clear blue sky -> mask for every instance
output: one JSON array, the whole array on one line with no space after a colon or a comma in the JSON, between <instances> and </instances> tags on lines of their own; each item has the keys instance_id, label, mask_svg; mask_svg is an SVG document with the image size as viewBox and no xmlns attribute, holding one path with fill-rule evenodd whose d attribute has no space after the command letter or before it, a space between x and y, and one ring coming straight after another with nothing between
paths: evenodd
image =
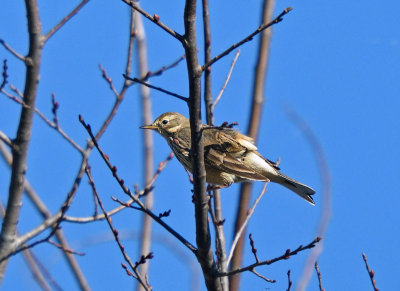
<instances>
[{"instance_id":1,"label":"clear blue sky","mask_svg":"<svg viewBox=\"0 0 400 291\"><path fill-rule=\"evenodd\" d=\"M266 101L258 145L261 153L273 160L281 157L281 171L315 188L316 207L311 206L280 186L270 185L248 227L254 238L261 259L273 258L314 238L321 211L321 181L315 158L309 144L284 113L283 105L289 104L306 120L322 144L329 164L333 185L333 213L319 262L324 287L330 290L370 290L371 286L361 255L364 251L375 273L378 287L383 290L394 290L398 285L395 279L400 270L398 266L400 186L399 171L400 82L398 76L400 69L400 36L398 12L400 8L398 1L365 1L361 4L354 1L278 1L274 15L291 5L295 9L274 28L266 90ZM98 65L102 64L118 89L121 85L126 56L129 15L127 6L121 1L92 1L48 42L44 50L37 107L51 119L51 93L54 92L60 104L59 114L60 126L83 147L88 136L76 118L80 114L95 128L99 127L115 98L99 72ZM81 158L56 132L47 126L36 116L29 156L27 178L54 213L67 195ZM79 260L93 290L131 290L133 283L120 267L122 257L104 221L88 225L62 224L73 249L87 254ZM100 143L128 185L142 184L142 144L139 87L130 89L117 117ZM155 212L172 211L166 221L191 241L195 242L194 216L189 183L183 168L174 158L156 182L155 199ZM218 1L211 3L212 49L214 56L251 32L259 25L261 1ZM217 124L227 121L238 121L240 130L246 131L258 37L241 48L241 53L229 84L215 112ZM172 250L166 242L167 233L156 224L153 229L158 241L152 247L155 256L151 263L150 281L155 290L190 290L189 263L181 258L194 260L184 248L172 239ZM22 1L7 0L0 4L0 37L21 54L27 54L26 14ZM242 281L243 290L266 290L284 290L287 286L286 270L291 269L294 285L300 277L308 252L304 252L288 260L257 270L278 282L270 285L251 274L244 274ZM144 20L148 38L149 66L152 71L170 63L183 54L183 49L174 39L150 22ZM65 290L77 289L58 250L48 245L35 247L34 252ZM117 205L108 197L125 198L95 151L90 159L96 184L108 210ZM162 21L179 32L183 32L183 1L143 1L142 6L151 14L158 14ZM3 285L4 290L34 290L38 289L20 255L11 260ZM139 227L141 214L127 209L113 218L116 227L131 239L124 242L128 252L134 260L137 256ZM79 2L39 1L44 31L48 31ZM185 66L182 62L178 67L152 79L151 83L184 95L188 94ZM15 136L20 107L1 94L0 99L0 129L11 137ZM226 233L230 244L239 186L233 186L222 191ZM151 91L154 117L166 111L177 111L188 115L186 104L161 93ZM91 192L85 179L69 214L79 216L90 216L93 211ZM8 58L9 82L22 90L24 82L24 65L0 47L0 59ZM233 53L213 66L213 95L218 94L233 58ZM41 221L26 199L23 206L19 230L25 233ZM4 163L0 163L0 192L2 203L6 202L10 174ZM171 152L163 139L155 135L156 152L155 157L156 165ZM254 262L247 243L245 264ZM308 290L318 290L315 273ZM263 183L256 183L253 200Z\"/></svg>"}]
</instances>

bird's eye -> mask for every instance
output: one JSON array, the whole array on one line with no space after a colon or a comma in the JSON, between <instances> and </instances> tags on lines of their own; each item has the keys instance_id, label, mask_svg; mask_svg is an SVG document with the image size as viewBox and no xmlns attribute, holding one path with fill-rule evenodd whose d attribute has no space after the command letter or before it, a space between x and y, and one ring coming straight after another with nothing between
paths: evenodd
<instances>
[{"instance_id":1,"label":"bird's eye","mask_svg":"<svg viewBox=\"0 0 400 291\"><path fill-rule=\"evenodd\" d=\"M162 121L162 124L166 125L169 121L165 119Z\"/></svg>"}]
</instances>

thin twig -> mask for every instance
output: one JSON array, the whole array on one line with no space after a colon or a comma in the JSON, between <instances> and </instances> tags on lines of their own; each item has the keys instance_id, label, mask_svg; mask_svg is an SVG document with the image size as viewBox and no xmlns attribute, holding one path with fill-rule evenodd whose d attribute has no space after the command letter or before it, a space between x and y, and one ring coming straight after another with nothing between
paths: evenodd
<instances>
[{"instance_id":1,"label":"thin twig","mask_svg":"<svg viewBox=\"0 0 400 291\"><path fill-rule=\"evenodd\" d=\"M256 69L253 78L253 84L251 106L250 112L248 116L248 122L247 135L253 139L256 144L261 124L262 113L264 106L265 87L266 83L267 71L270 48L271 36L271 29L262 31L259 41L256 62ZM247 211L249 207L253 187L253 183L249 182L243 182L240 187L240 193L237 205L234 233L238 231L247 215ZM272 16L275 4L275 0L263 0L260 23L268 23L272 20ZM235 269L242 265L242 261L244 249L244 235L238 242L232 258L231 269ZM240 275L230 277L229 285L232 291L236 291L239 290L240 284Z\"/></svg>"},{"instance_id":2,"label":"thin twig","mask_svg":"<svg viewBox=\"0 0 400 291\"><path fill-rule=\"evenodd\" d=\"M256 267L264 265L270 265L276 262L289 259L290 257L297 254L302 251L309 249L314 248L317 243L320 242L321 238L317 236L312 242L305 246L300 245L298 248L292 251L289 249L282 255L273 259L269 260L262 261L257 263L257 262L248 266L236 269L228 272L214 274L217 276L230 276L247 271L251 271L252 270Z\"/></svg>"},{"instance_id":3,"label":"thin twig","mask_svg":"<svg viewBox=\"0 0 400 291\"><path fill-rule=\"evenodd\" d=\"M84 151L68 134L64 132L64 131L59 125L57 119L57 123L50 121L39 109L35 107L34 110L37 115L50 127L54 129L70 144L78 151L82 154ZM2 92L8 97L15 102L19 104L25 108L29 108L31 107L24 102L24 101L13 95L3 91ZM21 92L15 87L11 85L11 89L19 95L20 95Z\"/></svg>"},{"instance_id":4,"label":"thin twig","mask_svg":"<svg viewBox=\"0 0 400 291\"><path fill-rule=\"evenodd\" d=\"M100 63L99 68L102 73L102 76L104 80L108 83L110 88L118 100L119 97L119 94L115 88L112 80L108 75L106 71L102 65Z\"/></svg>"},{"instance_id":5,"label":"thin twig","mask_svg":"<svg viewBox=\"0 0 400 291\"><path fill-rule=\"evenodd\" d=\"M374 289L374 291L379 291L379 290L376 285L376 282L374 278L375 274L373 270L371 269L370 268L365 253L363 253L362 256L366 266L367 271L371 281L371 283Z\"/></svg>"},{"instance_id":6,"label":"thin twig","mask_svg":"<svg viewBox=\"0 0 400 291\"><path fill-rule=\"evenodd\" d=\"M8 76L7 72L8 68L7 63L7 59L4 59L3 62L3 66L2 77L3 79L0 85L0 91L3 90L3 89L8 82Z\"/></svg>"},{"instance_id":7,"label":"thin twig","mask_svg":"<svg viewBox=\"0 0 400 291\"><path fill-rule=\"evenodd\" d=\"M52 245L58 248L64 252L80 256L84 256L86 254L82 252L78 252L66 247L49 239L47 242Z\"/></svg>"},{"instance_id":8,"label":"thin twig","mask_svg":"<svg viewBox=\"0 0 400 291\"><path fill-rule=\"evenodd\" d=\"M291 272L289 269L287 273L288 281L288 286L287 291L290 291L290 289L292 285L291 276L290 277Z\"/></svg>"},{"instance_id":9,"label":"thin twig","mask_svg":"<svg viewBox=\"0 0 400 291\"><path fill-rule=\"evenodd\" d=\"M184 37L160 21L160 17L157 15L152 16L137 5L136 6L135 1L129 0L121 0L125 3L141 14L146 18L153 22L154 23L168 33L181 42L184 42Z\"/></svg>"},{"instance_id":10,"label":"thin twig","mask_svg":"<svg viewBox=\"0 0 400 291\"><path fill-rule=\"evenodd\" d=\"M229 82L233 69L240 54L240 50L237 50L237 51L230 67L228 74L222 87L217 97L211 106L211 111L213 112L215 108L215 107L221 98L223 93L224 92L226 87Z\"/></svg>"},{"instance_id":11,"label":"thin twig","mask_svg":"<svg viewBox=\"0 0 400 291\"><path fill-rule=\"evenodd\" d=\"M127 76L124 73L123 77L131 81L136 82L148 87L162 92L166 94L177 98L186 102L190 101L189 100L189 98L172 92L159 87L154 86L147 83L137 78L131 78Z\"/></svg>"},{"instance_id":12,"label":"thin twig","mask_svg":"<svg viewBox=\"0 0 400 291\"><path fill-rule=\"evenodd\" d=\"M140 80L145 81L149 79L151 77L158 76L162 75L162 73L168 70L177 66L181 61L185 60L186 56L184 55L183 55L170 64L165 66L163 66L159 69L153 72L154 71L149 71L140 78Z\"/></svg>"},{"instance_id":13,"label":"thin twig","mask_svg":"<svg viewBox=\"0 0 400 291\"><path fill-rule=\"evenodd\" d=\"M240 46L247 42L252 40L255 35L259 34L259 33L275 24L280 22L284 19L282 17L291 11L293 8L289 7L285 9L284 9L282 13L278 15L275 19L270 22L266 24L263 24L260 26L252 33L237 43L236 43L222 53L213 58L212 60L202 66L203 71L217 61L228 54L235 49Z\"/></svg>"},{"instance_id":14,"label":"thin twig","mask_svg":"<svg viewBox=\"0 0 400 291\"><path fill-rule=\"evenodd\" d=\"M265 193L267 188L268 182L266 182L262 190L258 196L250 210L249 210L245 219L243 223L235 235L229 254L227 261L227 264L228 266L231 260L238 241L242 234L250 218L254 212L255 209L261 199Z\"/></svg>"},{"instance_id":15,"label":"thin twig","mask_svg":"<svg viewBox=\"0 0 400 291\"><path fill-rule=\"evenodd\" d=\"M89 183L92 188L93 192L94 193L98 203L103 213L106 217L106 220L110 229L114 236L114 238L124 258L124 259L129 265L134 273L133 277L137 279L140 284L146 289L144 290L150 290L145 281L140 274L137 269L137 264L134 265L127 253L126 254L125 248L122 243L119 237L118 232L114 227L113 227L111 218L107 215L107 212L104 207L102 201L99 196L94 182L91 175L90 167L88 166L85 170L87 176L89 180Z\"/></svg>"},{"instance_id":16,"label":"thin twig","mask_svg":"<svg viewBox=\"0 0 400 291\"><path fill-rule=\"evenodd\" d=\"M124 180L119 177L117 173L117 168L111 164L108 157L102 150L98 144L96 139L91 130L90 125L86 124L82 117L78 116L80 121L87 131L90 136L92 141L94 145L98 151L120 186L125 193L132 199L133 199L136 204L138 204L141 210L152 217L152 218L180 241L190 250L195 254L197 253L197 249L177 232L162 220L154 213L145 207L143 203L139 199L139 194L135 195L124 185Z\"/></svg>"},{"instance_id":17,"label":"thin twig","mask_svg":"<svg viewBox=\"0 0 400 291\"><path fill-rule=\"evenodd\" d=\"M321 214L316 234L317 236L324 237L328 227L331 216L331 212L332 204L331 200L332 194L332 181L328 163L322 145L307 122L297 114L293 108L287 105L284 108L291 121L298 127L313 150L321 178L322 191L322 205ZM299 290L306 290L308 284L312 276L314 264L322 252L323 242L315 248L309 254L303 269L302 275L300 278L297 288Z\"/></svg>"},{"instance_id":18,"label":"thin twig","mask_svg":"<svg viewBox=\"0 0 400 291\"><path fill-rule=\"evenodd\" d=\"M315 265L315 269L317 274L319 285L319 289L320 291L324 291L325 290L322 286L322 282L320 270L319 269L318 263L316 260Z\"/></svg>"},{"instance_id":19,"label":"thin twig","mask_svg":"<svg viewBox=\"0 0 400 291\"><path fill-rule=\"evenodd\" d=\"M24 62L26 61L25 57L20 54L13 49L2 39L0 39L0 44L4 46L3 47L7 50L18 59Z\"/></svg>"},{"instance_id":20,"label":"thin twig","mask_svg":"<svg viewBox=\"0 0 400 291\"><path fill-rule=\"evenodd\" d=\"M268 278L262 275L255 270L253 269L249 271L251 272L260 278L264 280L269 283L276 283L276 280Z\"/></svg>"},{"instance_id":21,"label":"thin twig","mask_svg":"<svg viewBox=\"0 0 400 291\"><path fill-rule=\"evenodd\" d=\"M144 195L153 189L154 185L155 182L160 174L167 164L173 157L173 152L171 152L165 160L159 163L159 165L151 180L146 186L145 188L137 193L135 194L139 195L139 197ZM89 223L91 222L105 219L105 215L103 214L98 214L98 215L87 217L76 217L66 216L64 217L64 221L66 221L76 223ZM134 201L133 199L129 199L129 200L120 205L112 210L108 211L108 216L111 216L119 212L124 209L128 206L135 202Z\"/></svg>"},{"instance_id":22,"label":"thin twig","mask_svg":"<svg viewBox=\"0 0 400 291\"><path fill-rule=\"evenodd\" d=\"M49 38L53 36L61 27L75 15L76 15L87 2L89 2L89 0L84 0L66 16L56 25L43 37L43 42L47 42Z\"/></svg>"}]
</instances>

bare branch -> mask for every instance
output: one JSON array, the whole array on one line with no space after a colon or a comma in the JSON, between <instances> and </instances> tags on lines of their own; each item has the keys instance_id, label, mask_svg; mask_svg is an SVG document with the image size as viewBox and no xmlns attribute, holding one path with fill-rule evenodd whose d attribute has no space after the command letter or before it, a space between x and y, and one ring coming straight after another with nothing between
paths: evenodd
<instances>
[{"instance_id":1,"label":"bare branch","mask_svg":"<svg viewBox=\"0 0 400 291\"><path fill-rule=\"evenodd\" d=\"M288 279L288 286L287 291L290 291L291 285L292 287L292 282L290 276L291 272L289 269L287 273Z\"/></svg>"},{"instance_id":2,"label":"bare branch","mask_svg":"<svg viewBox=\"0 0 400 291\"><path fill-rule=\"evenodd\" d=\"M234 59L233 60L227 76L225 81L217 97L211 106L211 111L213 112L217 103L218 103L222 96L223 92L224 92L227 85L230 79L233 69L240 54L240 50L238 50L235 55Z\"/></svg>"},{"instance_id":3,"label":"bare branch","mask_svg":"<svg viewBox=\"0 0 400 291\"><path fill-rule=\"evenodd\" d=\"M319 268L317 260L315 263L315 269L317 274L319 285L319 290L321 291L325 291L325 290L322 286L321 274Z\"/></svg>"},{"instance_id":4,"label":"bare branch","mask_svg":"<svg viewBox=\"0 0 400 291\"><path fill-rule=\"evenodd\" d=\"M20 54L13 49L2 39L0 39L0 44L4 46L3 47L7 50L18 59L24 62L26 61L25 57Z\"/></svg>"},{"instance_id":5,"label":"bare branch","mask_svg":"<svg viewBox=\"0 0 400 291\"><path fill-rule=\"evenodd\" d=\"M254 269L249 271L251 272L260 278L264 280L269 283L274 283L277 281L273 279L270 279L262 275L255 270Z\"/></svg>"},{"instance_id":6,"label":"bare branch","mask_svg":"<svg viewBox=\"0 0 400 291\"><path fill-rule=\"evenodd\" d=\"M249 114L248 123L247 135L257 141L260 126L260 122L263 108L268 61L270 43L271 41L271 29L262 31L258 46L258 53L256 63L256 69L253 81L253 88L251 106L251 110ZM249 207L253 183L246 182L241 184L240 189L240 193L238 201L237 212L234 231L235 234L241 226L247 215L247 211ZM269 23L271 20L275 4L275 0L264 0L263 3L261 19L260 23ZM244 246L244 235L238 242L237 246L232 258L231 270L241 266ZM231 291L235 291L239 290L240 280L240 275L230 277L230 285Z\"/></svg>"},{"instance_id":7,"label":"bare branch","mask_svg":"<svg viewBox=\"0 0 400 291\"><path fill-rule=\"evenodd\" d=\"M312 242L305 246L300 245L298 248L292 251L289 249L282 255L273 259L254 263L254 264L244 267L240 268L227 272L221 273L217 273L216 276L230 276L247 271L251 271L252 270L256 267L264 265L270 265L278 261L285 260L289 259L291 256L295 255L304 250L314 248L317 243L320 242L321 238L317 236Z\"/></svg>"},{"instance_id":8,"label":"bare branch","mask_svg":"<svg viewBox=\"0 0 400 291\"><path fill-rule=\"evenodd\" d=\"M5 143L5 144L11 148L12 148L13 144L12 143L11 137L10 139L4 132L0 131L0 140Z\"/></svg>"},{"instance_id":9,"label":"bare branch","mask_svg":"<svg viewBox=\"0 0 400 291\"><path fill-rule=\"evenodd\" d=\"M28 23L29 39L29 52L26 58L26 76L24 94L24 101L30 108L23 107L21 111L20 119L13 150L13 162L6 213L4 218L0 235L0 256L1 260L0 267L0 284L4 276L8 261L4 258L8 257L16 249L17 245L15 245L17 224L20 216L20 209L22 204L22 200L27 162L28 151L33 123L33 119L37 90L39 81L42 47L41 36L42 38L42 29L36 0L25 0L26 6Z\"/></svg>"},{"instance_id":10,"label":"bare branch","mask_svg":"<svg viewBox=\"0 0 400 291\"><path fill-rule=\"evenodd\" d=\"M70 144L79 152L83 154L84 150L66 133L64 131L59 125L58 123L58 119L57 117L57 122L53 122L48 119L39 109L35 107L34 110L37 115L50 127L54 129ZM30 109L31 107L22 100L15 96L8 93L3 90L2 89L2 93L3 93L12 100L25 108ZM11 85L11 89L23 98L23 96L19 90L15 87ZM59 106L57 102L57 104L53 103L53 108L52 110L54 114L55 112L55 105ZM53 96L52 99L53 101Z\"/></svg>"},{"instance_id":11,"label":"bare branch","mask_svg":"<svg viewBox=\"0 0 400 291\"><path fill-rule=\"evenodd\" d=\"M7 72L8 68L7 63L7 59L4 59L3 62L3 66L2 77L3 79L0 85L0 91L3 90L3 89L8 82L8 76Z\"/></svg>"},{"instance_id":12,"label":"bare branch","mask_svg":"<svg viewBox=\"0 0 400 291\"><path fill-rule=\"evenodd\" d=\"M81 9L89 0L84 0L66 16L43 37L43 41L46 42L68 21L80 11Z\"/></svg>"},{"instance_id":13,"label":"bare branch","mask_svg":"<svg viewBox=\"0 0 400 291\"><path fill-rule=\"evenodd\" d=\"M146 186L144 189L136 193L139 197L145 195L150 191L153 189L155 181L156 181L159 175L165 167L169 161L173 158L173 153L172 151L164 161L160 162L158 168L154 174L151 180ZM66 216L64 217L64 221L72 222L77 223L89 223L91 222L105 219L105 215L103 214L98 214L98 215L87 217L76 217ZM121 204L121 206L117 207L112 210L108 211L108 216L111 216L130 206L134 201L133 199L129 199L129 200Z\"/></svg>"},{"instance_id":14,"label":"bare branch","mask_svg":"<svg viewBox=\"0 0 400 291\"><path fill-rule=\"evenodd\" d=\"M363 253L362 256L365 263L368 274L371 280L372 285L374 289L374 291L379 291L379 290L376 285L376 282L374 278L375 274L373 270L371 269L370 268L365 253Z\"/></svg>"},{"instance_id":15,"label":"bare branch","mask_svg":"<svg viewBox=\"0 0 400 291\"><path fill-rule=\"evenodd\" d=\"M201 130L202 126L201 111L201 67L198 60L198 52L196 36L196 10L197 0L186 0L184 13L185 40L183 43L187 60L187 67L189 87L189 94L190 98L188 104L189 108L191 135L191 160L193 175L193 189L194 193L193 198L195 210L196 232L196 241L198 249L197 258L202 268L208 290L222 290L222 282L212 275L215 271L215 264L211 242L208 220L208 197L206 191L206 175L204 157L204 142Z\"/></svg>"},{"instance_id":16,"label":"bare branch","mask_svg":"<svg viewBox=\"0 0 400 291\"><path fill-rule=\"evenodd\" d=\"M108 84L110 88L118 100L119 97L119 94L115 88L112 80L108 75L106 71L100 63L99 68L102 73L102 76L103 78Z\"/></svg>"},{"instance_id":17,"label":"bare branch","mask_svg":"<svg viewBox=\"0 0 400 291\"><path fill-rule=\"evenodd\" d=\"M266 182L262 190L258 196L250 210L247 213L247 215L243 222L241 226L236 233L231 247L227 261L228 266L233 256L237 243L243 232L246 226L256 207L265 193L267 188L268 182Z\"/></svg>"},{"instance_id":18,"label":"bare branch","mask_svg":"<svg viewBox=\"0 0 400 291\"><path fill-rule=\"evenodd\" d=\"M135 203L139 206L140 210L151 216L154 220L162 226L175 237L181 242L190 250L195 254L197 253L197 249L178 233L155 214L150 210L145 207L143 203L139 199L140 194L133 195L131 191L124 185L124 180L119 177L117 173L117 168L111 164L108 157L102 150L98 144L96 139L91 130L90 125L86 124L82 117L79 116L80 121L85 128L89 134L91 138L94 145L98 151L115 178L122 189Z\"/></svg>"},{"instance_id":19,"label":"bare branch","mask_svg":"<svg viewBox=\"0 0 400 291\"><path fill-rule=\"evenodd\" d=\"M149 84L139 79L135 78L131 78L127 76L124 74L123 76L127 79L131 81L139 83L147 87L157 90L166 94L177 98L186 102L190 101L189 100L189 98L185 97L167 90Z\"/></svg>"},{"instance_id":20,"label":"bare branch","mask_svg":"<svg viewBox=\"0 0 400 291\"><path fill-rule=\"evenodd\" d=\"M280 22L284 19L282 17L291 11L293 8L289 7L285 9L284 9L282 13L278 15L275 19L270 22L266 24L263 24L257 28L254 32L249 35L242 40L237 43L236 43L222 53L213 58L212 60L202 66L203 71L217 61L223 57L227 55L232 51L245 43L252 40L255 35L259 34L259 33L275 24Z\"/></svg>"},{"instance_id":21,"label":"bare branch","mask_svg":"<svg viewBox=\"0 0 400 291\"><path fill-rule=\"evenodd\" d=\"M50 238L47 242L52 245L58 248L64 252L71 254L72 254L80 256L84 256L86 254L84 253L75 251L60 244L50 240Z\"/></svg>"},{"instance_id":22,"label":"bare branch","mask_svg":"<svg viewBox=\"0 0 400 291\"><path fill-rule=\"evenodd\" d=\"M181 61L185 60L186 56L184 55L183 55L173 62L171 64L164 66L157 70L153 72L151 71L149 71L144 75L140 78L143 81L145 81L151 77L155 76L159 76L166 71L177 66ZM126 73L125 75L127 75Z\"/></svg>"},{"instance_id":23,"label":"bare branch","mask_svg":"<svg viewBox=\"0 0 400 291\"><path fill-rule=\"evenodd\" d=\"M168 33L181 42L185 41L184 40L184 37L166 25L160 21L160 17L158 15L154 14L154 16L152 16L145 11L136 4L135 5L135 1L129 0L121 0L125 3L131 7L145 17L154 23Z\"/></svg>"},{"instance_id":24,"label":"bare branch","mask_svg":"<svg viewBox=\"0 0 400 291\"><path fill-rule=\"evenodd\" d=\"M147 50L146 35L141 15L132 9L131 14L131 27L135 26L136 30L137 44L137 59L139 67L139 76L146 76L149 72L148 67ZM144 180L145 186L152 180L153 174L154 151L153 146L153 135L152 131L147 130L142 131L143 137L143 150L144 162L143 166ZM152 241L152 218L144 213L142 222L140 250L141 255L149 253ZM152 121L152 106L150 96L150 89L145 86L141 86L141 90L142 124L150 124ZM153 191L148 191L145 198L145 207L149 209L153 209L154 199ZM140 265L140 271L148 276L149 263ZM168 216L170 211L159 214L158 217ZM136 290L141 291L143 290L142 286L138 285Z\"/></svg>"},{"instance_id":25,"label":"bare branch","mask_svg":"<svg viewBox=\"0 0 400 291\"><path fill-rule=\"evenodd\" d=\"M297 114L293 108L286 106L284 109L292 122L298 127L310 145L315 156L321 177L322 193L322 205L321 216L318 225L316 235L322 237L324 236L328 228L331 215L331 210L332 182L328 163L322 146L318 139L313 132L311 128L304 119L303 119ZM298 285L299 290L305 290L312 275L314 264L322 252L323 241L322 243L312 250L308 257L304 267L303 272Z\"/></svg>"},{"instance_id":26,"label":"bare branch","mask_svg":"<svg viewBox=\"0 0 400 291\"><path fill-rule=\"evenodd\" d=\"M113 227L111 218L107 215L107 211L106 211L100 198L97 192L94 181L93 180L91 174L90 167L88 166L85 170L89 180L89 184L90 184L92 188L98 203L99 204L102 211L106 218L106 220L112 232L125 261L128 263L134 273L133 277L138 280L139 283L143 286L145 290L150 290L149 286L147 285L145 281L142 277L137 270L138 262L134 265L127 253L126 254L125 248L122 244L118 234L118 231Z\"/></svg>"},{"instance_id":27,"label":"bare branch","mask_svg":"<svg viewBox=\"0 0 400 291\"><path fill-rule=\"evenodd\" d=\"M211 59L211 31L209 15L209 0L202 0L203 16L203 24L204 46L204 63L208 63ZM212 103L211 72L210 66L205 72L204 81L204 98L206 110L206 116L207 124L213 125L213 113L211 109Z\"/></svg>"}]
</instances>

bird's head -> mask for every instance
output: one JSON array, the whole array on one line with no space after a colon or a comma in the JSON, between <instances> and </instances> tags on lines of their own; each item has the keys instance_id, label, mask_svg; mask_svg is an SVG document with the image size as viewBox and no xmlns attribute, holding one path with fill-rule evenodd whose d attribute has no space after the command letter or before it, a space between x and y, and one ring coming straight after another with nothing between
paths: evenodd
<instances>
[{"instance_id":1,"label":"bird's head","mask_svg":"<svg viewBox=\"0 0 400 291\"><path fill-rule=\"evenodd\" d=\"M148 125L141 126L140 128L145 129L151 129L156 131L166 138L168 138L169 137L182 128L190 126L189 119L178 113L174 112L167 112L158 117L152 124Z\"/></svg>"}]
</instances>

